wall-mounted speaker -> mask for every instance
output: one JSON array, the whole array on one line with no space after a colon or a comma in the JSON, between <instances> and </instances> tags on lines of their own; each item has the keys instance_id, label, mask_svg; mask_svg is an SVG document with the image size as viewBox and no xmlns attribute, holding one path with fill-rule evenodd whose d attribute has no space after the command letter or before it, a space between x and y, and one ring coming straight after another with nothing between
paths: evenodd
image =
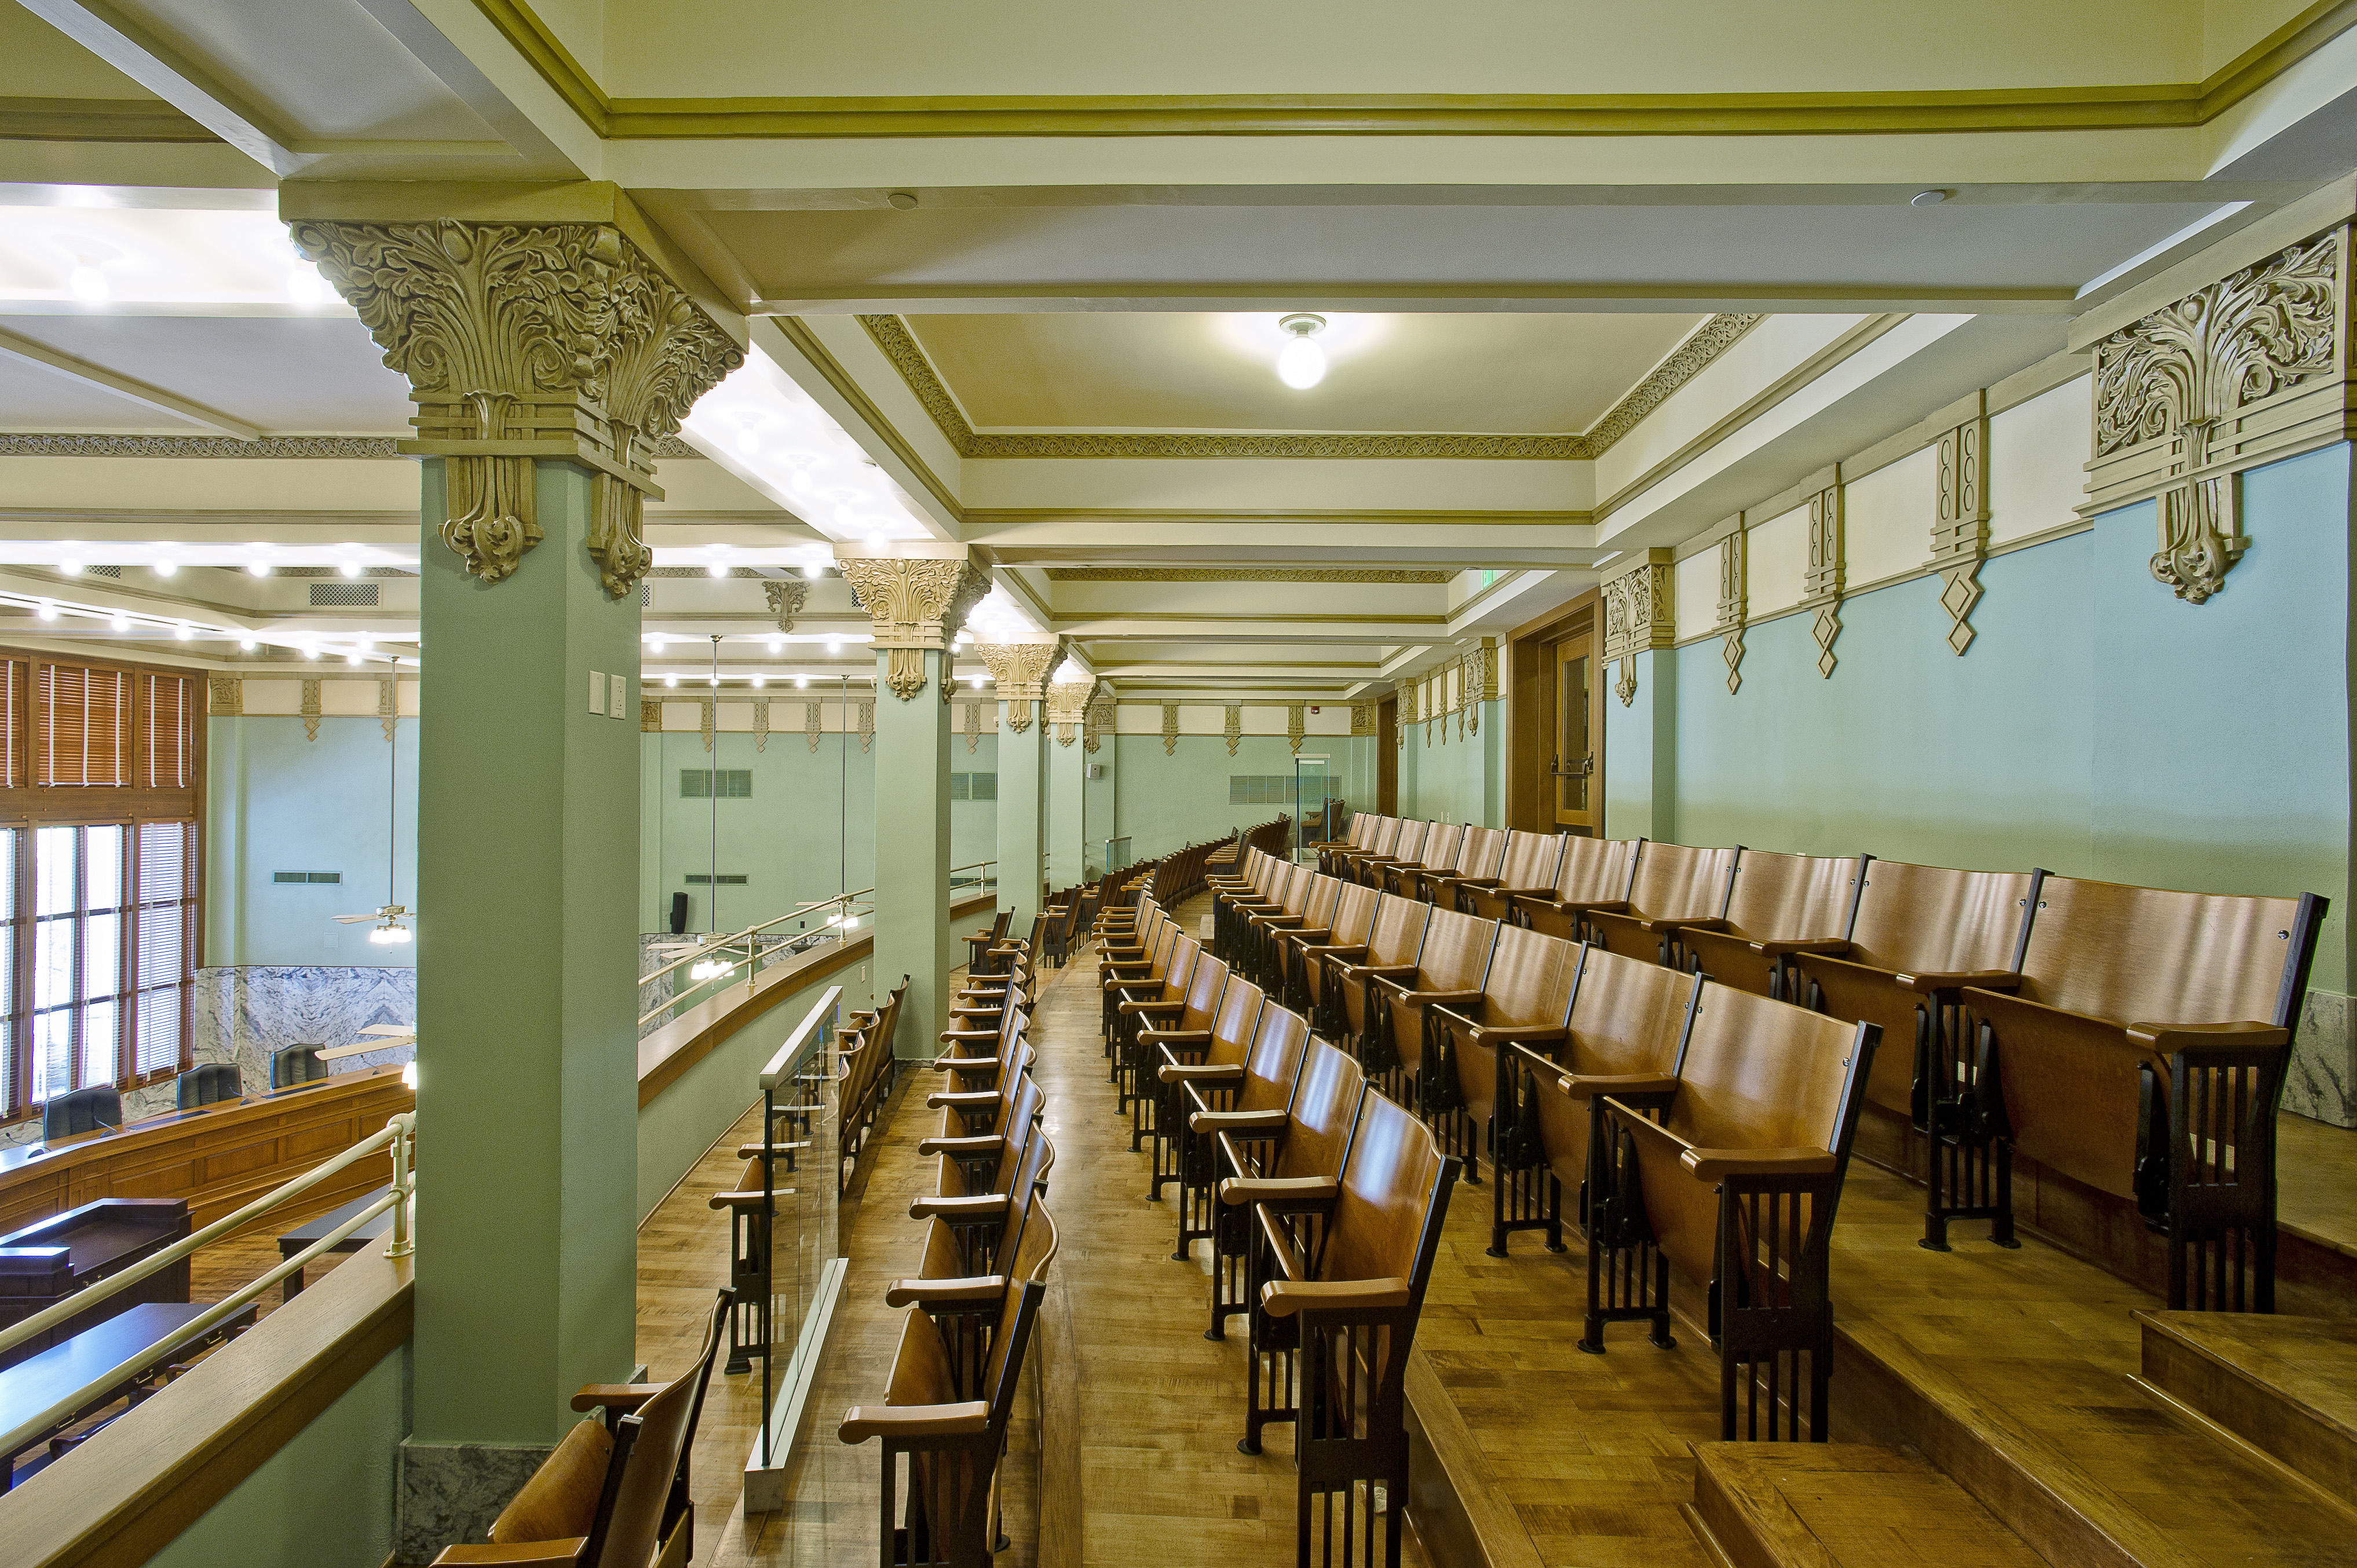
<instances>
[{"instance_id":1,"label":"wall-mounted speaker","mask_svg":"<svg viewBox=\"0 0 2357 1568\"><path fill-rule=\"evenodd\" d=\"M670 917L670 933L675 935L684 934L689 916L689 895L683 891L676 891L673 894Z\"/></svg>"}]
</instances>

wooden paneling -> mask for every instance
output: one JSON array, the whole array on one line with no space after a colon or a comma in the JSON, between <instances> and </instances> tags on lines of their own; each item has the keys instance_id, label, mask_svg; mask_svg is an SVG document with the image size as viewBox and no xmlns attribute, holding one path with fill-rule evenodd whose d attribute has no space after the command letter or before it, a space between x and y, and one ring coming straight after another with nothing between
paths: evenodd
<instances>
[{"instance_id":1,"label":"wooden paneling","mask_svg":"<svg viewBox=\"0 0 2357 1568\"><path fill-rule=\"evenodd\" d=\"M0 1234L68 1208L107 1197L187 1197L196 1227L210 1223L382 1129L390 1116L414 1108L414 1093L402 1084L399 1067L333 1076L323 1085L274 1096L254 1096L228 1108L135 1122L122 1133L79 1142L46 1154L32 1146L0 1154ZM329 1206L390 1181L390 1158L382 1155L357 1162L306 1197Z\"/></svg>"}]
</instances>

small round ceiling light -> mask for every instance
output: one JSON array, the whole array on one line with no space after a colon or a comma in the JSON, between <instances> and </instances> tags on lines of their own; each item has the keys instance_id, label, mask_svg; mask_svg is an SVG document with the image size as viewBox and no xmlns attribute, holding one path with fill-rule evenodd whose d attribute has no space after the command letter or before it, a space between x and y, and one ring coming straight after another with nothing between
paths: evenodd
<instances>
[{"instance_id":1,"label":"small round ceiling light","mask_svg":"<svg viewBox=\"0 0 2357 1568\"><path fill-rule=\"evenodd\" d=\"M154 563L152 569L156 576L167 579L175 575L178 569L178 563L166 557Z\"/></svg>"},{"instance_id":2,"label":"small round ceiling light","mask_svg":"<svg viewBox=\"0 0 2357 1568\"><path fill-rule=\"evenodd\" d=\"M1277 375L1286 385L1296 390L1308 390L1320 383L1326 372L1326 358L1321 348L1312 339L1328 324L1322 316L1298 312L1283 317L1277 325L1292 338L1281 349L1276 361Z\"/></svg>"},{"instance_id":3,"label":"small round ceiling light","mask_svg":"<svg viewBox=\"0 0 2357 1568\"><path fill-rule=\"evenodd\" d=\"M1942 204L1950 199L1954 192L1942 188L1932 188L1921 191L1910 198L1910 205L1919 208L1928 208Z\"/></svg>"},{"instance_id":4,"label":"small round ceiling light","mask_svg":"<svg viewBox=\"0 0 2357 1568\"><path fill-rule=\"evenodd\" d=\"M364 569L361 562L352 558L347 558L339 564L339 575L348 579L353 579L361 576Z\"/></svg>"}]
</instances>

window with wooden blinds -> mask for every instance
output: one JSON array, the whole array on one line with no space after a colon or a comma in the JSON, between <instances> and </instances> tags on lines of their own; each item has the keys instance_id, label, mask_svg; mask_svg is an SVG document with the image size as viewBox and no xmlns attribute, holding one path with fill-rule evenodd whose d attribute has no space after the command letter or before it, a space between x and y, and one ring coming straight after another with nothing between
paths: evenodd
<instances>
[{"instance_id":1,"label":"window with wooden blinds","mask_svg":"<svg viewBox=\"0 0 2357 1568\"><path fill-rule=\"evenodd\" d=\"M12 789L25 787L23 750L19 740L24 729L27 666L24 660L0 658L0 789Z\"/></svg>"},{"instance_id":2,"label":"window with wooden blinds","mask_svg":"<svg viewBox=\"0 0 2357 1568\"><path fill-rule=\"evenodd\" d=\"M51 787L124 787L129 785L133 677L125 671L44 663L40 666L35 735L37 783Z\"/></svg>"},{"instance_id":3,"label":"window with wooden blinds","mask_svg":"<svg viewBox=\"0 0 2357 1568\"><path fill-rule=\"evenodd\" d=\"M149 674L142 677L145 690L141 712L142 736L140 768L144 787L150 789L186 789L192 781L197 688L193 679L180 676Z\"/></svg>"}]
</instances>

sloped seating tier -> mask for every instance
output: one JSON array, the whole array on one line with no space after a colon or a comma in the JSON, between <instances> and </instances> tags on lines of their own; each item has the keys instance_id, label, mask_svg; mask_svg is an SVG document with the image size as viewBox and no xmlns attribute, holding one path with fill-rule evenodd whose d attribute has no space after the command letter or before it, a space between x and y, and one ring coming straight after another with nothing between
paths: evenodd
<instances>
[{"instance_id":1,"label":"sloped seating tier","mask_svg":"<svg viewBox=\"0 0 2357 1568\"><path fill-rule=\"evenodd\" d=\"M1618 1089L1603 1098L1595 1130L1587 1230L1590 1307L1582 1348L1601 1351L1609 1317L1650 1317L1656 1343L1669 1343L1668 1268L1706 1285L1710 1336L1721 1353L1721 1437L1730 1440L1788 1437L1826 1440L1833 1319L1829 1273L1830 1238L1878 1028L1841 1022L1702 980L1685 1041L1670 1080ZM1618 1309L1601 1305L1603 1283L1623 1272L1637 1276L1640 1293Z\"/></svg>"},{"instance_id":2,"label":"sloped seating tier","mask_svg":"<svg viewBox=\"0 0 2357 1568\"><path fill-rule=\"evenodd\" d=\"M1310 1044L1288 1101L1281 1112L1201 1112L1190 1115L1190 1129L1211 1138L1216 1154L1214 1183L1222 1201L1213 1241L1211 1339L1224 1337L1226 1319L1249 1310L1251 1304L1247 1264L1251 1240L1248 1211L1226 1200L1226 1183L1243 1178L1292 1182L1330 1182L1342 1168L1367 1083L1356 1061L1322 1041Z\"/></svg>"},{"instance_id":3,"label":"sloped seating tier","mask_svg":"<svg viewBox=\"0 0 2357 1568\"><path fill-rule=\"evenodd\" d=\"M1270 930L1278 956L1280 998L1283 1004L1314 1019L1327 1004L1326 974L1318 950L1324 948L1352 949L1365 945L1383 896L1370 888L1336 881L1337 896L1327 924Z\"/></svg>"},{"instance_id":4,"label":"sloped seating tier","mask_svg":"<svg viewBox=\"0 0 2357 1568\"><path fill-rule=\"evenodd\" d=\"M1149 1030L1167 1029L1183 1036L1203 1036L1211 1029L1232 972L1221 960L1200 951L1183 986L1167 982L1158 995L1132 994L1119 1005L1129 1028L1122 1072L1123 1090L1132 1120L1131 1150L1135 1153L1157 1126L1154 1112L1161 1100L1152 1072L1159 1062L1157 1047L1146 1037Z\"/></svg>"},{"instance_id":5,"label":"sloped seating tier","mask_svg":"<svg viewBox=\"0 0 2357 1568\"><path fill-rule=\"evenodd\" d=\"M1453 857L1446 865L1435 860L1419 868L1393 868L1386 874L1386 890L1429 902L1437 901L1440 883L1448 878L1495 878L1502 861L1508 836L1502 830L1467 826L1458 839Z\"/></svg>"},{"instance_id":6,"label":"sloped seating tier","mask_svg":"<svg viewBox=\"0 0 2357 1568\"><path fill-rule=\"evenodd\" d=\"M1285 983L1285 950L1280 937L1287 930L1330 929L1337 907L1348 885L1336 878L1312 875L1303 887L1297 902L1289 896L1281 910L1245 916L1241 965L1264 989L1281 990Z\"/></svg>"},{"instance_id":7,"label":"sloped seating tier","mask_svg":"<svg viewBox=\"0 0 2357 1568\"><path fill-rule=\"evenodd\" d=\"M1158 1073L1174 1092L1170 1125L1178 1190L1176 1261L1187 1260L1193 1241L1213 1237L1221 1154L1213 1140L1220 1122L1201 1120L1215 1112L1240 1118L1227 1124L1247 1127L1269 1124L1272 1118L1282 1118L1291 1104L1309 1045L1309 1030L1301 1015L1271 1003L1261 1007L1239 1071L1230 1072L1213 1052L1194 1065L1174 1060L1162 1066ZM1211 1337L1220 1337L1219 1294L1215 1279Z\"/></svg>"}]
</instances>

